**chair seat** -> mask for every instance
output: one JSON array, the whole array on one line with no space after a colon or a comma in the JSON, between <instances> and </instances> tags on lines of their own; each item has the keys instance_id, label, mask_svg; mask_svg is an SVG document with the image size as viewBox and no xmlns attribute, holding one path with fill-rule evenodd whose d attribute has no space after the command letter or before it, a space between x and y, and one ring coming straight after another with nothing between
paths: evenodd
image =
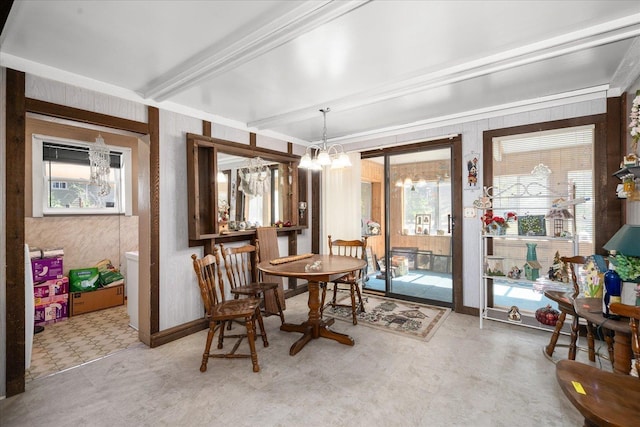
<instances>
[{"instance_id":1,"label":"chair seat","mask_svg":"<svg viewBox=\"0 0 640 427\"><path fill-rule=\"evenodd\" d=\"M334 280L333 282L335 283L346 284L350 285L351 284L356 284L357 279L356 275L351 272L351 273L346 274L346 275Z\"/></svg>"},{"instance_id":2,"label":"chair seat","mask_svg":"<svg viewBox=\"0 0 640 427\"><path fill-rule=\"evenodd\" d=\"M231 294L246 295L255 295L265 291L270 290L277 289L279 285L276 283L252 283L245 286L239 286L231 290Z\"/></svg>"},{"instance_id":3,"label":"chair seat","mask_svg":"<svg viewBox=\"0 0 640 427\"><path fill-rule=\"evenodd\" d=\"M640 380L633 376L610 373L592 366L569 360L560 360L556 366L556 374L557 380L563 392L584 417L594 425L621 426L637 426L640 419ZM583 388L585 395L577 391L574 383L579 383Z\"/></svg>"},{"instance_id":4,"label":"chair seat","mask_svg":"<svg viewBox=\"0 0 640 427\"><path fill-rule=\"evenodd\" d=\"M247 299L228 300L221 304L218 304L213 307L211 317L217 320L227 320L236 318L240 316L241 317L251 316L255 313L261 302L261 300L253 298L245 298Z\"/></svg>"}]
</instances>

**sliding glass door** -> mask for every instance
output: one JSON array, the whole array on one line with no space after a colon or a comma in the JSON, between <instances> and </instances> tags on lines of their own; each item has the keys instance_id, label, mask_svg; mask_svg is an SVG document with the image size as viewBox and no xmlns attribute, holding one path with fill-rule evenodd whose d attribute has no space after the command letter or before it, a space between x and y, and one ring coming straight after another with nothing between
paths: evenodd
<instances>
[{"instance_id":1,"label":"sliding glass door","mask_svg":"<svg viewBox=\"0 0 640 427\"><path fill-rule=\"evenodd\" d=\"M370 163L362 169L368 171L378 169L384 171L384 178L380 184L372 178L363 177L363 231L368 237L370 256L369 273L363 289L381 292L388 296L448 306L453 305L453 285L452 274L454 266L452 234L453 226L453 186L451 178L452 162L452 146L431 148L423 146L419 150L388 155L362 160Z\"/></svg>"}]
</instances>

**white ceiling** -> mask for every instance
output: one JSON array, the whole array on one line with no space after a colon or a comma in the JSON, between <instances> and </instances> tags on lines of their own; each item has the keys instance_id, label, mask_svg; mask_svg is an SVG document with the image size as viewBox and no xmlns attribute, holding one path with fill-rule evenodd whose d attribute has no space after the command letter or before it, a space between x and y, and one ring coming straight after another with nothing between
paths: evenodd
<instances>
[{"instance_id":1,"label":"white ceiling","mask_svg":"<svg viewBox=\"0 0 640 427\"><path fill-rule=\"evenodd\" d=\"M216 122L301 143L319 141L322 136L322 107L332 108L327 117L327 133L330 140L354 141L397 128L516 106L530 106L543 101L585 96L620 95L640 76L640 1L269 1L48 1L15 1L0 37L0 65L35 74L122 94L174 111L201 111L213 115Z\"/></svg>"}]
</instances>

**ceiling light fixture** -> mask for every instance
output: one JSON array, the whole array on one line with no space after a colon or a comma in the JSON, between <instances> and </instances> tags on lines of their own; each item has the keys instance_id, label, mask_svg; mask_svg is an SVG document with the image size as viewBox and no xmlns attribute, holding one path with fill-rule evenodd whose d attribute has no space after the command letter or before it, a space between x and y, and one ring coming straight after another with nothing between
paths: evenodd
<instances>
[{"instance_id":1,"label":"ceiling light fixture","mask_svg":"<svg viewBox=\"0 0 640 427\"><path fill-rule=\"evenodd\" d=\"M326 118L326 113L330 112L330 108L319 109L323 113L324 123L322 141L321 145L314 144L307 147L305 154L302 156L299 167L314 170L322 170L324 166L331 166L331 169L338 169L352 166L348 156L344 151L342 145L338 144L327 145ZM312 150L316 150L315 151L312 157Z\"/></svg>"}]
</instances>

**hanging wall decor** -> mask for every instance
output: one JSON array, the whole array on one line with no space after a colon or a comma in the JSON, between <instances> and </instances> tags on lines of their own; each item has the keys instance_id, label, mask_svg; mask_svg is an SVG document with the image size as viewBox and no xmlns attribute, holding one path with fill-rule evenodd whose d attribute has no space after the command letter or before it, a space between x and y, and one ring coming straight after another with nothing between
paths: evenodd
<instances>
[{"instance_id":1,"label":"hanging wall decor","mask_svg":"<svg viewBox=\"0 0 640 427\"><path fill-rule=\"evenodd\" d=\"M480 160L481 158L479 153L472 151L464 156L464 159L466 167L466 177L465 190L477 190L481 188L478 184L478 180L480 175L480 167L481 163Z\"/></svg>"}]
</instances>

